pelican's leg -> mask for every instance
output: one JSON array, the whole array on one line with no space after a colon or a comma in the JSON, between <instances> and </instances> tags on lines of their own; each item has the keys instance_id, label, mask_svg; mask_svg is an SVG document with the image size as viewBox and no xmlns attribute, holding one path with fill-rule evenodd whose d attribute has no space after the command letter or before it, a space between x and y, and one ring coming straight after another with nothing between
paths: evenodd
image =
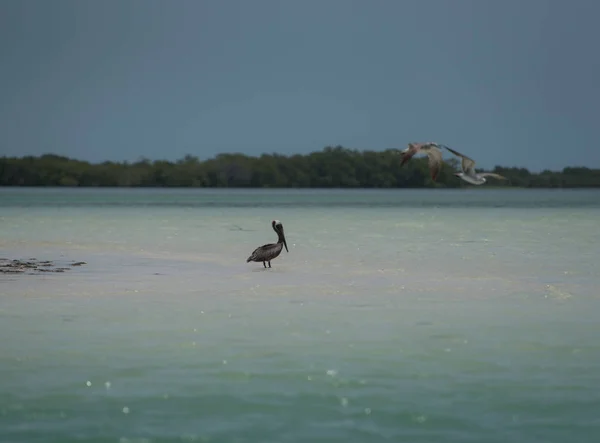
<instances>
[{"instance_id":1,"label":"pelican's leg","mask_svg":"<svg viewBox=\"0 0 600 443\"><path fill-rule=\"evenodd\" d=\"M266 268L267 267L265 261L263 261L263 266Z\"/></svg>"},{"instance_id":2,"label":"pelican's leg","mask_svg":"<svg viewBox=\"0 0 600 443\"><path fill-rule=\"evenodd\" d=\"M271 268L271 264L269 260L268 265L269 263L269 268Z\"/></svg>"}]
</instances>

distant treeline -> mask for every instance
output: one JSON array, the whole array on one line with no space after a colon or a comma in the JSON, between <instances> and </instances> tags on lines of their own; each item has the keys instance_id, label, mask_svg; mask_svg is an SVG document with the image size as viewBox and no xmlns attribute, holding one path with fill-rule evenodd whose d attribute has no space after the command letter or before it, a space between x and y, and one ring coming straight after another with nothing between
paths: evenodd
<instances>
[{"instance_id":1,"label":"distant treeline","mask_svg":"<svg viewBox=\"0 0 600 443\"><path fill-rule=\"evenodd\" d=\"M379 152L350 150L342 147L327 147L321 151L303 155L264 154L257 158L236 153L218 155L214 158L202 161L190 155L175 162L162 160L152 161L145 159L132 163L107 162L94 164L51 154L18 158L0 157L0 186L129 187L206 187L295 188L393 188L458 187L467 186L452 173L460 169L458 159L450 157L440 172L436 184L431 180L426 158L415 158L400 169L399 150L388 150ZM531 173L525 168L497 166L492 170L509 178L508 182L489 179L489 185L497 186L551 188L600 187L600 169L591 169L583 167L568 167L560 171L544 171L540 173Z\"/></svg>"}]
</instances>

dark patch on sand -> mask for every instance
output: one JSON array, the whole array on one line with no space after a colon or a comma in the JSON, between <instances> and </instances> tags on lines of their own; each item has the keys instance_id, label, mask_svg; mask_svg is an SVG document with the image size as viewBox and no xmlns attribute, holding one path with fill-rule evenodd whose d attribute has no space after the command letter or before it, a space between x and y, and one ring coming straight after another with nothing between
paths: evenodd
<instances>
[{"instance_id":1,"label":"dark patch on sand","mask_svg":"<svg viewBox=\"0 0 600 443\"><path fill-rule=\"evenodd\" d=\"M40 261L34 258L31 258L27 260L21 260L15 259L11 260L2 258L0 261L0 274L36 274L42 272L46 272L59 273L67 271L71 269L71 267L84 265L86 262L75 262L71 263L66 266L57 267L53 261L49 260Z\"/></svg>"}]
</instances>

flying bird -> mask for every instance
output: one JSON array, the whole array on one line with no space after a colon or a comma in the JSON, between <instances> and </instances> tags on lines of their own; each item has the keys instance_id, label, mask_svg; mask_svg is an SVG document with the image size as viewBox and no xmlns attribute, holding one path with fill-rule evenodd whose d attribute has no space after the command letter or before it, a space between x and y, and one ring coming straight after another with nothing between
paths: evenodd
<instances>
[{"instance_id":1,"label":"flying bird","mask_svg":"<svg viewBox=\"0 0 600 443\"><path fill-rule=\"evenodd\" d=\"M455 155L462 158L461 166L462 170L461 172L455 172L454 175L460 178L466 182L475 185L483 185L486 181L486 177L490 177L498 179L507 180L507 178L501 175L494 173L490 172L476 173L475 168L476 162L470 158L446 146L443 146L448 150Z\"/></svg>"},{"instance_id":2,"label":"flying bird","mask_svg":"<svg viewBox=\"0 0 600 443\"><path fill-rule=\"evenodd\" d=\"M272 260L279 256L284 246L287 252L289 252L286 241L282 223L278 220L273 220L271 225L273 229L278 235L278 239L277 243L266 244L255 249L249 257L247 258L246 263L253 261L254 262L262 262L264 267L267 268L266 263L268 263L270 269Z\"/></svg>"},{"instance_id":3,"label":"flying bird","mask_svg":"<svg viewBox=\"0 0 600 443\"><path fill-rule=\"evenodd\" d=\"M433 181L436 181L439 172L443 163L442 152L437 143L409 143L408 148L400 152L402 158L400 166L401 167L409 161L414 156L419 153L423 153L427 155L428 159L428 163L431 175Z\"/></svg>"}]
</instances>

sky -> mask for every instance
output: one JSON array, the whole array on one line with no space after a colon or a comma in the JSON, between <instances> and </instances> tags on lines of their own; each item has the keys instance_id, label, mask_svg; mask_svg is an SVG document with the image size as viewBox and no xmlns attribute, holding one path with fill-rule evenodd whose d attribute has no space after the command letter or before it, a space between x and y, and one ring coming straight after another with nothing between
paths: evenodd
<instances>
[{"instance_id":1,"label":"sky","mask_svg":"<svg viewBox=\"0 0 600 443\"><path fill-rule=\"evenodd\" d=\"M136 160L140 158L176 160L190 154L205 159L225 152L295 154L316 151L328 146L375 150L406 147L409 141L441 142L473 158L482 169L497 165L526 167L533 171L577 165L600 168L600 154L596 138L600 123L599 0L315 0L0 0L0 157L53 153L94 162Z\"/></svg>"}]
</instances>

